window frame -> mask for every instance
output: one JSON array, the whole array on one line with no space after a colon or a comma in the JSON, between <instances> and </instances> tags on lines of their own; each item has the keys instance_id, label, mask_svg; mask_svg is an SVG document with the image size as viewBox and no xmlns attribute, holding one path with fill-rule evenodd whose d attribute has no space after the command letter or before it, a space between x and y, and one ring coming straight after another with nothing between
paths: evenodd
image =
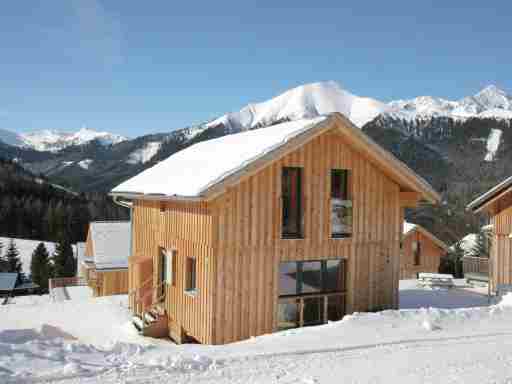
<instances>
[{"instance_id":1,"label":"window frame","mask_svg":"<svg viewBox=\"0 0 512 384\"><path fill-rule=\"evenodd\" d=\"M281 239L304 239L304 198L303 194L304 188L304 168L299 166L292 166L288 167L282 167L281 174ZM296 224L298 228L296 232L287 232L285 226L285 201L288 197L285 193L285 172L297 171L297 183L296 188L298 196L296 210L297 222Z\"/></svg>"},{"instance_id":2,"label":"window frame","mask_svg":"<svg viewBox=\"0 0 512 384\"><path fill-rule=\"evenodd\" d=\"M296 289L298 293L281 295L281 287L278 288L278 303L276 316L277 322L276 331L321 324L331 321L332 307L336 306L332 304L337 300L340 307L338 308L340 316L335 320L340 320L346 313L346 307L348 264L348 258L340 257L342 258L332 258L316 260L301 260L285 262L279 264L293 263L297 263L296 271L297 275L302 274L302 263L307 262L321 262L322 284L322 292L302 293L299 280L302 280L302 276L297 277ZM343 266L343 277L341 290L331 291L326 290L326 282L327 266L327 261L339 261ZM308 323L305 314L305 301L307 303L314 299L318 299L320 304L320 320ZM296 305L297 311L294 322L295 326L286 325L288 319L281 317L283 310L289 304Z\"/></svg>"},{"instance_id":3,"label":"window frame","mask_svg":"<svg viewBox=\"0 0 512 384\"><path fill-rule=\"evenodd\" d=\"M186 265L185 266L185 282L184 289L185 293L192 294L196 294L198 289L197 286L197 258L192 256L187 256L185 260Z\"/></svg>"},{"instance_id":4,"label":"window frame","mask_svg":"<svg viewBox=\"0 0 512 384\"><path fill-rule=\"evenodd\" d=\"M329 175L329 184L330 188L329 197L329 231L331 239L348 239L352 238L353 217L350 224L351 230L350 232L334 232L333 228L332 215L333 199L337 199L351 202L351 206L350 209L353 210L352 182L353 178L351 169L335 168L331 168ZM345 198L343 200L343 196L338 197L334 196L335 186L334 180L335 174L341 172L345 180L344 190L340 190L340 195L345 195Z\"/></svg>"}]
</instances>

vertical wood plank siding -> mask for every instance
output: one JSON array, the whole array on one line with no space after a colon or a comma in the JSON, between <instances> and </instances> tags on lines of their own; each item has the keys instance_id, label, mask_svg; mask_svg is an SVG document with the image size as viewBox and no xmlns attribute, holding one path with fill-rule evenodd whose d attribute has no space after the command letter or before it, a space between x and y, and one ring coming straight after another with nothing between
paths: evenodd
<instances>
[{"instance_id":1,"label":"vertical wood plank siding","mask_svg":"<svg viewBox=\"0 0 512 384\"><path fill-rule=\"evenodd\" d=\"M212 318L209 323L212 327L211 343L221 344L271 332L277 327L278 267L281 261L326 259L336 257L347 258L348 284L347 312L397 307L402 210L400 206L399 186L391 180L364 156L350 148L339 133L330 130L229 189L210 204L213 215L213 277L210 281L214 306L210 307ZM281 168L303 166L304 189L304 239L281 239ZM330 239L330 172L331 168L352 169L353 195L353 237L346 239Z\"/></svg>"},{"instance_id":2,"label":"vertical wood plank siding","mask_svg":"<svg viewBox=\"0 0 512 384\"><path fill-rule=\"evenodd\" d=\"M438 273L440 264L441 257L444 255L445 251L437 245L430 239L420 232L414 231L414 232L405 237L404 238L400 261L400 279L415 279L418 273ZM421 243L420 265L414 265L414 253L412 248L412 244L415 240Z\"/></svg>"},{"instance_id":3,"label":"vertical wood plank siding","mask_svg":"<svg viewBox=\"0 0 512 384\"><path fill-rule=\"evenodd\" d=\"M491 290L495 291L497 284L512 284L512 239L508 238L512 231L512 206L499 212L495 215L491 217L491 224L493 225L491 247L491 257L489 269L490 269Z\"/></svg>"},{"instance_id":4,"label":"vertical wood plank siding","mask_svg":"<svg viewBox=\"0 0 512 384\"><path fill-rule=\"evenodd\" d=\"M128 270L124 269L125 270L101 271L97 271L98 292L96 292L97 296L106 296L122 294L126 294L128 291Z\"/></svg>"},{"instance_id":5,"label":"vertical wood plank siding","mask_svg":"<svg viewBox=\"0 0 512 384\"><path fill-rule=\"evenodd\" d=\"M212 220L207 203L140 201L134 201L133 222L133 254L129 264L132 271L131 289L135 288L145 281L149 276L135 276L135 264L150 257L153 261L153 282L158 281L158 257L160 248L176 250L176 280L174 285L166 287L165 307L168 314L170 328L179 333L183 328L188 335L203 343L211 343L211 323L212 303L211 296L213 295L208 278L214 278L212 271ZM197 295L185 294L185 261L187 257L195 257L197 261Z\"/></svg>"}]
</instances>

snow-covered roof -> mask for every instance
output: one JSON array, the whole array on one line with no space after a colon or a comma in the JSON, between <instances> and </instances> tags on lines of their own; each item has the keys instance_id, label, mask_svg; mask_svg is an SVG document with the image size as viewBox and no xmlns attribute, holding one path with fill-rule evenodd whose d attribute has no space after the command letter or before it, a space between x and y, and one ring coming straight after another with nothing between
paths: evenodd
<instances>
[{"instance_id":1,"label":"snow-covered roof","mask_svg":"<svg viewBox=\"0 0 512 384\"><path fill-rule=\"evenodd\" d=\"M176 153L165 160L126 181L113 189L113 193L125 192L139 194L153 194L170 196L193 197L199 197L211 186L252 162L304 132L327 118L320 117L313 119L306 119L283 123L278 125L225 136L219 138L198 143Z\"/></svg>"},{"instance_id":2,"label":"snow-covered roof","mask_svg":"<svg viewBox=\"0 0 512 384\"><path fill-rule=\"evenodd\" d=\"M17 273L0 273L0 291L10 291L14 289L17 281L18 275Z\"/></svg>"},{"instance_id":3,"label":"snow-covered roof","mask_svg":"<svg viewBox=\"0 0 512 384\"><path fill-rule=\"evenodd\" d=\"M355 148L366 151L372 161L376 162L402 186L407 190L419 191L426 200L435 202L441 199L428 183L390 153L378 145L342 115L338 113L331 114L310 119L302 119L244 132L225 136L215 139L198 143L178 152L161 162L117 186L111 191L111 195L132 198L140 198L203 199L211 198L228 182L235 183L246 173L275 159L291 146L301 145L311 138L327 129L337 126Z\"/></svg>"},{"instance_id":4,"label":"snow-covered roof","mask_svg":"<svg viewBox=\"0 0 512 384\"><path fill-rule=\"evenodd\" d=\"M403 233L404 237L407 236L417 230L430 239L441 248L446 251L449 249L448 245L444 242L435 236L430 232L423 227L417 224L411 223L404 221L403 224Z\"/></svg>"},{"instance_id":5,"label":"snow-covered roof","mask_svg":"<svg viewBox=\"0 0 512 384\"><path fill-rule=\"evenodd\" d=\"M126 221L107 221L101 222L90 222L90 234L92 243L94 263L97 270L106 269L119 269L128 267L128 258L130 254L130 222Z\"/></svg>"},{"instance_id":6,"label":"snow-covered roof","mask_svg":"<svg viewBox=\"0 0 512 384\"><path fill-rule=\"evenodd\" d=\"M503 193L508 191L512 185L512 176L511 176L501 182L486 192L475 199L467 205L467 209L472 211L477 212L484 208L491 200Z\"/></svg>"}]
</instances>

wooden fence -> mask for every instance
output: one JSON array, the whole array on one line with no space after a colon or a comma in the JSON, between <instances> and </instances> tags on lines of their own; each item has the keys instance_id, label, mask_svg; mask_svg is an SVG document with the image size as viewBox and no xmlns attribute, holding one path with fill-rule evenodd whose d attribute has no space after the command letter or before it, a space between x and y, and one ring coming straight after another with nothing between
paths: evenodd
<instances>
[{"instance_id":1,"label":"wooden fence","mask_svg":"<svg viewBox=\"0 0 512 384\"><path fill-rule=\"evenodd\" d=\"M464 256L462 259L463 265L463 274L470 273L477 273L487 275L489 274L489 258L484 258L468 256Z\"/></svg>"},{"instance_id":2,"label":"wooden fence","mask_svg":"<svg viewBox=\"0 0 512 384\"><path fill-rule=\"evenodd\" d=\"M49 279L49 287L50 293L53 288L55 288L73 286L87 286L87 282L84 278L78 277L66 277L64 278L55 278Z\"/></svg>"}]
</instances>

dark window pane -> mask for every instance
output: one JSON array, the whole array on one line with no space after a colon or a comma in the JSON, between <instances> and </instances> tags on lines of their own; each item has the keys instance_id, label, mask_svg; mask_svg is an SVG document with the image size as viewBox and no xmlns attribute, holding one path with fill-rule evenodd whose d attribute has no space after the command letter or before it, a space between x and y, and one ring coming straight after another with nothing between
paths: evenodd
<instances>
[{"instance_id":1,"label":"dark window pane","mask_svg":"<svg viewBox=\"0 0 512 384\"><path fill-rule=\"evenodd\" d=\"M322 270L320 261L315 261L311 262L302 262L302 278L301 293L316 293L322 291Z\"/></svg>"},{"instance_id":2,"label":"dark window pane","mask_svg":"<svg viewBox=\"0 0 512 384\"><path fill-rule=\"evenodd\" d=\"M299 327L299 305L297 300L293 302L279 302L278 307L278 329L282 330Z\"/></svg>"},{"instance_id":3,"label":"dark window pane","mask_svg":"<svg viewBox=\"0 0 512 384\"><path fill-rule=\"evenodd\" d=\"M328 321L337 321L342 319L345 313L345 307L344 303L345 299L344 296L330 296L327 298L328 302L327 315Z\"/></svg>"},{"instance_id":4,"label":"dark window pane","mask_svg":"<svg viewBox=\"0 0 512 384\"><path fill-rule=\"evenodd\" d=\"M189 256L186 260L187 264L186 265L186 274L187 272L186 281L186 290L194 290L197 288L196 283L196 259Z\"/></svg>"},{"instance_id":5,"label":"dark window pane","mask_svg":"<svg viewBox=\"0 0 512 384\"><path fill-rule=\"evenodd\" d=\"M284 237L300 237L302 233L302 172L301 168L293 168L288 167L283 168L282 179L282 193L283 215L283 225L282 232Z\"/></svg>"},{"instance_id":6,"label":"dark window pane","mask_svg":"<svg viewBox=\"0 0 512 384\"><path fill-rule=\"evenodd\" d=\"M318 297L320 298L314 297L316 298L304 298L303 321L304 326L310 325L314 325L323 323L324 313L324 297Z\"/></svg>"},{"instance_id":7,"label":"dark window pane","mask_svg":"<svg viewBox=\"0 0 512 384\"><path fill-rule=\"evenodd\" d=\"M279 295L293 295L298 294L298 270L296 262L286 262L280 264L280 284Z\"/></svg>"},{"instance_id":8,"label":"dark window pane","mask_svg":"<svg viewBox=\"0 0 512 384\"><path fill-rule=\"evenodd\" d=\"M331 217L331 233L333 237L346 237L351 235L352 231L352 203L350 195L350 179L348 170L333 169L331 172L331 209L330 213Z\"/></svg>"},{"instance_id":9,"label":"dark window pane","mask_svg":"<svg viewBox=\"0 0 512 384\"><path fill-rule=\"evenodd\" d=\"M344 260L326 260L325 287L325 291L330 292L341 292L345 290L345 283L344 279L345 275L344 267L345 263Z\"/></svg>"}]
</instances>

